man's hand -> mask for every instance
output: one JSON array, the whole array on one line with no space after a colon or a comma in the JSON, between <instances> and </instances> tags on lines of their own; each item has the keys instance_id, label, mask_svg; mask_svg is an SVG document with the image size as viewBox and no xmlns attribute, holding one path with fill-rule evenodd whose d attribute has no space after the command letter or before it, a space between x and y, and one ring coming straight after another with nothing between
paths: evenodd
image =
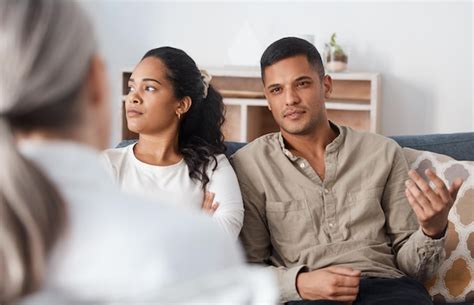
<instances>
[{"instance_id":1,"label":"man's hand","mask_svg":"<svg viewBox=\"0 0 474 305\"><path fill-rule=\"evenodd\" d=\"M411 179L406 181L406 188L405 192L409 202L415 213L420 224L424 234L432 238L438 238L442 237L446 229L448 221L448 214L455 201L458 192L463 182L460 178L455 180L449 190L447 188L441 179L431 170L427 169L425 173L435 187L431 188L429 184L414 170L410 170L408 174Z\"/></svg>"},{"instance_id":2,"label":"man's hand","mask_svg":"<svg viewBox=\"0 0 474 305\"><path fill-rule=\"evenodd\" d=\"M299 274L296 279L296 287L301 297L306 300L330 300L342 302L349 302L349 304L356 299L359 291L359 285L361 272L350 268L344 267L331 266L326 268L316 270L309 272L303 272Z\"/></svg>"},{"instance_id":3,"label":"man's hand","mask_svg":"<svg viewBox=\"0 0 474 305\"><path fill-rule=\"evenodd\" d=\"M216 202L214 202L215 194L211 192L205 192L203 202L201 207L203 211L211 215L213 215L219 206L220 205Z\"/></svg>"}]
</instances>

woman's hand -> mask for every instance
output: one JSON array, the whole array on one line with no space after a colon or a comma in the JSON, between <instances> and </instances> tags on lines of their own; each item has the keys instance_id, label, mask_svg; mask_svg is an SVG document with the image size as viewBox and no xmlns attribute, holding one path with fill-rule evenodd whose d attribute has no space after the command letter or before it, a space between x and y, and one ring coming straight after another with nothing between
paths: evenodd
<instances>
[{"instance_id":1,"label":"woman's hand","mask_svg":"<svg viewBox=\"0 0 474 305\"><path fill-rule=\"evenodd\" d=\"M203 211L211 215L213 215L219 206L220 205L216 202L214 202L215 194L211 192L205 192L204 197L204 199L201 207Z\"/></svg>"}]
</instances>

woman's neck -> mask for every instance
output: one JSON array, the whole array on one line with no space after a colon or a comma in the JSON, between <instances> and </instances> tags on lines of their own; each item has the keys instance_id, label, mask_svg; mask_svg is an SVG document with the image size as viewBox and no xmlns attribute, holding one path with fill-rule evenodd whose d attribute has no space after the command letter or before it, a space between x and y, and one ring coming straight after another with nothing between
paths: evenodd
<instances>
[{"instance_id":1,"label":"woman's neck","mask_svg":"<svg viewBox=\"0 0 474 305\"><path fill-rule=\"evenodd\" d=\"M153 165L163 166L175 164L179 162L182 158L182 157L178 150L178 137L175 133L174 136L164 136L148 135L140 134L138 142L134 147L134 154L137 159L145 163Z\"/></svg>"}]
</instances>

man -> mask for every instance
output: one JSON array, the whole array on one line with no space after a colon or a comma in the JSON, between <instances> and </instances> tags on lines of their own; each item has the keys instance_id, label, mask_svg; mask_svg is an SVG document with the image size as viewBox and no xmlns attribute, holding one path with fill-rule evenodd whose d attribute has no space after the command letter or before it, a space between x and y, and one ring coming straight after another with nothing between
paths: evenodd
<instances>
[{"instance_id":1,"label":"man","mask_svg":"<svg viewBox=\"0 0 474 305\"><path fill-rule=\"evenodd\" d=\"M408 168L401 149L395 142L379 135L359 132L328 122L324 101L332 91L331 76L325 75L320 55L313 45L301 39L289 37L278 40L268 47L261 57L261 73L269 109L280 128L280 132L260 137L240 150L231 158L239 179L245 206L245 215L241 238L250 262L269 265L278 275L281 299L287 303L321 304L431 304L430 298L423 286L415 279L424 280L434 272L443 258L443 249L449 209L462 182L457 180L449 191L433 172L426 173L435 186L434 190L413 171L408 181Z\"/></svg>"}]
</instances>

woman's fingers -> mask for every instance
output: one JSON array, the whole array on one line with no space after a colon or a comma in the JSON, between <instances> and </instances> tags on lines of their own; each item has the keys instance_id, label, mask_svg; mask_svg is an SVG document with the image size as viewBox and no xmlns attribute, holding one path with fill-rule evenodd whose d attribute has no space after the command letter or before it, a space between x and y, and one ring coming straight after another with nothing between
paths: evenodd
<instances>
[{"instance_id":1,"label":"woman's fingers","mask_svg":"<svg viewBox=\"0 0 474 305\"><path fill-rule=\"evenodd\" d=\"M214 201L215 194L211 192L205 192L204 197L203 203L202 205L202 209L207 211L211 209Z\"/></svg>"},{"instance_id":2,"label":"woman's fingers","mask_svg":"<svg viewBox=\"0 0 474 305\"><path fill-rule=\"evenodd\" d=\"M212 215L217 209L219 206L220 205L216 202L214 202L215 194L216 193L209 192L205 192L202 207L202 209L206 212Z\"/></svg>"}]
</instances>

